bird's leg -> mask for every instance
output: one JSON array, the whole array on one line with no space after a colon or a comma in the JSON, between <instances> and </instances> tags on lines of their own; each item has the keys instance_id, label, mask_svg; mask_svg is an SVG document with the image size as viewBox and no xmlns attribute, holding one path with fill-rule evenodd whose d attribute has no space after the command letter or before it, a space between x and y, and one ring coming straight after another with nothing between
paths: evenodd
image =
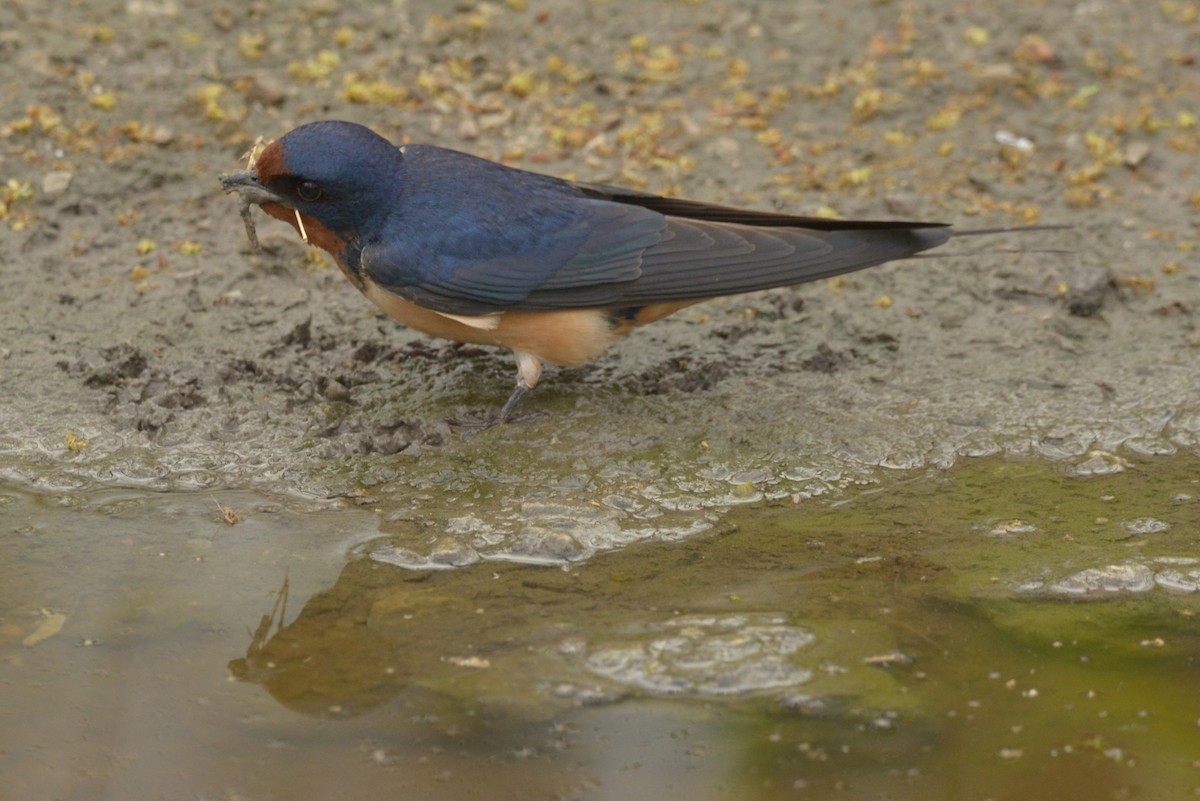
<instances>
[{"instance_id":1,"label":"bird's leg","mask_svg":"<svg viewBox=\"0 0 1200 801\"><path fill-rule=\"evenodd\" d=\"M507 400L494 420L493 423L503 423L508 422L513 411L520 401L528 392L528 387L519 379L517 384Z\"/></svg>"},{"instance_id":2,"label":"bird's leg","mask_svg":"<svg viewBox=\"0 0 1200 801\"><path fill-rule=\"evenodd\" d=\"M517 364L518 376L517 383L513 391L501 409L496 419L497 423L509 422L514 409L523 397L538 384L542 369L542 363L540 359L532 354L526 352L514 351L514 356Z\"/></svg>"},{"instance_id":3,"label":"bird's leg","mask_svg":"<svg viewBox=\"0 0 1200 801\"><path fill-rule=\"evenodd\" d=\"M538 384L542 369L542 361L536 356L526 352L514 351L518 373L517 383L509 397L496 416L484 421L471 422L453 419L446 421L451 425L482 430L499 424L536 419L541 413L535 413L515 420L512 416L514 410L524 396Z\"/></svg>"}]
</instances>

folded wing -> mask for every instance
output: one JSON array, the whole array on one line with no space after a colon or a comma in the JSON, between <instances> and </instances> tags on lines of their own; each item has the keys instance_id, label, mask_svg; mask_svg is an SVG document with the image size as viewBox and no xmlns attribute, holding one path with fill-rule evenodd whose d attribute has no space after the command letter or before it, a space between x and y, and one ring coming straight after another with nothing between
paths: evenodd
<instances>
[{"instance_id":1,"label":"folded wing","mask_svg":"<svg viewBox=\"0 0 1200 801\"><path fill-rule=\"evenodd\" d=\"M386 237L361 247L361 268L373 281L415 303L446 314L477 315L506 311L639 306L741 293L816 280L903 258L944 243L951 236L949 227L933 223L829 220L763 212L663 197L612 187L572 183L509 168L431 147L441 174L448 174L446 160L453 160L453 180L424 188L437 194L437 202L423 202L421 181L415 181Z\"/></svg>"}]
</instances>

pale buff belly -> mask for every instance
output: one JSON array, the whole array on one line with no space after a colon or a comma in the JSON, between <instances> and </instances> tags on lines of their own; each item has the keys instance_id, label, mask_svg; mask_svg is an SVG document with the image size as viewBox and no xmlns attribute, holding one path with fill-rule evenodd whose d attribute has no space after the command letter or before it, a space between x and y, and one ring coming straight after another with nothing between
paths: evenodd
<instances>
[{"instance_id":1,"label":"pale buff belly","mask_svg":"<svg viewBox=\"0 0 1200 801\"><path fill-rule=\"evenodd\" d=\"M364 282L363 293L390 316L408 326L428 334L452 340L476 344L503 346L515 351L531 354L546 362L563 366L575 367L599 356L625 331L614 331L604 310L590 309L551 311L512 311L484 317L451 317L423 308L390 293L368 279Z\"/></svg>"}]
</instances>

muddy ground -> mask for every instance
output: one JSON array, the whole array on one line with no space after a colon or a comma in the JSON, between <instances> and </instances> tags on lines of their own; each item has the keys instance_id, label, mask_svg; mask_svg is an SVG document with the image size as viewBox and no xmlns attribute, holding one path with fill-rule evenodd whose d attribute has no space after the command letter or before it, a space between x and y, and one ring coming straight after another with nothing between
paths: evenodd
<instances>
[{"instance_id":1,"label":"muddy ground","mask_svg":"<svg viewBox=\"0 0 1200 801\"><path fill-rule=\"evenodd\" d=\"M1200 432L1197 234L1200 136L1200 25L1195 4L1121 2L683 2L333 3L190 4L168 0L63 3L57 14L30 0L11 0L0 9L0 173L5 201L0 229L0 449L4 479L48 487L250 488L376 504L385 530L430 524L453 535L445 559L470 561L481 547L514 557L573 558L644 536L678 536L713 525L723 507L766 497L801 499L903 468L946 468L963 457L999 453L1051 458L1080 475L1124 469L1130 458L1196 448ZM464 437L443 421L497 408L514 380L509 356L426 339L383 317L285 225L260 218L264 253L251 253L233 199L221 195L216 175L237 168L253 142L321 117L356 120L398 141L434 142L539 171L709 200L805 213L937 219L967 228L1064 223L1070 230L952 241L942 257L888 265L835 281L710 302L636 334L585 369L551 371L527 404L539 419ZM595 512L584 526L564 499Z\"/></svg>"}]
</instances>

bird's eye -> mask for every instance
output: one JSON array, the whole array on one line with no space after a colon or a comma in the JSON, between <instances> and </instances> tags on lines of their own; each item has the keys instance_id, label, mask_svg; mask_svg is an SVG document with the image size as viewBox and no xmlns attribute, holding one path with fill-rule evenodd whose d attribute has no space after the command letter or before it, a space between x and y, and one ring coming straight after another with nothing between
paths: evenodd
<instances>
[{"instance_id":1,"label":"bird's eye","mask_svg":"<svg viewBox=\"0 0 1200 801\"><path fill-rule=\"evenodd\" d=\"M306 202L314 202L320 199L323 194L322 188L316 183L312 181L303 181L296 185L296 192L299 198Z\"/></svg>"}]
</instances>

